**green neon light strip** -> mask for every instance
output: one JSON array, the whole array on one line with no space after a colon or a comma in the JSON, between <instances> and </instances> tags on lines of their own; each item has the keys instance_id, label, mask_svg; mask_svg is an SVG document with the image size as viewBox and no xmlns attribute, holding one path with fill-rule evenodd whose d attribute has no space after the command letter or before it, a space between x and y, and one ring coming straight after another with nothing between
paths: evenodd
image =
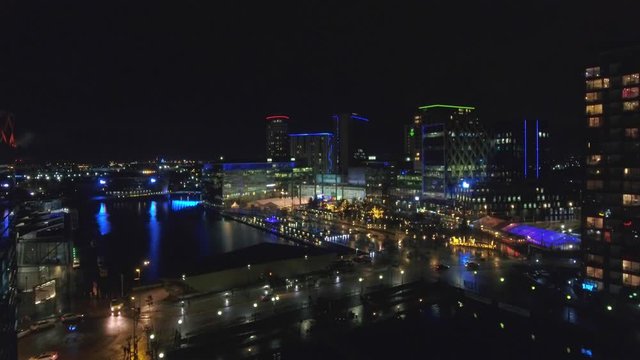
<instances>
[{"instance_id":1,"label":"green neon light strip","mask_svg":"<svg viewBox=\"0 0 640 360\"><path fill-rule=\"evenodd\" d=\"M433 108L446 108L459 109L474 110L475 108L476 107L464 106L449 105L441 104L434 104L432 105L428 105L419 107L418 109L421 110L425 110Z\"/></svg>"}]
</instances>

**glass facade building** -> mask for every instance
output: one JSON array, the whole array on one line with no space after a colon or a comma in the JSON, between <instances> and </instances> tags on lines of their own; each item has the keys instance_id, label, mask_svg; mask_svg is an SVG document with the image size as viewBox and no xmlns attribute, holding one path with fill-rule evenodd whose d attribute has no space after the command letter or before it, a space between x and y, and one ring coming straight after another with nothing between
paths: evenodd
<instances>
[{"instance_id":1,"label":"glass facade building","mask_svg":"<svg viewBox=\"0 0 640 360\"><path fill-rule=\"evenodd\" d=\"M487 172L487 160L491 144L487 134L480 122L473 107L435 104L420 107L423 122L421 132L422 145L421 154L423 186L422 191L424 197L436 199L450 199L462 184L468 184L485 179Z\"/></svg>"}]
</instances>

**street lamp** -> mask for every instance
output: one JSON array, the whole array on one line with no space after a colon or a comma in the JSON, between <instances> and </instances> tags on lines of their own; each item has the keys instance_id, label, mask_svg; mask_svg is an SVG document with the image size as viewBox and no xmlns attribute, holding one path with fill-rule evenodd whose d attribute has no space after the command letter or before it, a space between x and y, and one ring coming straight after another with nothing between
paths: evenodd
<instances>
[{"instance_id":1,"label":"street lamp","mask_svg":"<svg viewBox=\"0 0 640 360\"><path fill-rule=\"evenodd\" d=\"M362 295L363 289L363 279L361 276L358 280L360 284L360 295Z\"/></svg>"},{"instance_id":2,"label":"street lamp","mask_svg":"<svg viewBox=\"0 0 640 360\"><path fill-rule=\"evenodd\" d=\"M164 358L165 355L164 352L160 352L158 355L158 356L160 359Z\"/></svg>"},{"instance_id":3,"label":"street lamp","mask_svg":"<svg viewBox=\"0 0 640 360\"><path fill-rule=\"evenodd\" d=\"M404 270L402 270L400 271L401 275L401 285L405 284L404 283Z\"/></svg>"}]
</instances>

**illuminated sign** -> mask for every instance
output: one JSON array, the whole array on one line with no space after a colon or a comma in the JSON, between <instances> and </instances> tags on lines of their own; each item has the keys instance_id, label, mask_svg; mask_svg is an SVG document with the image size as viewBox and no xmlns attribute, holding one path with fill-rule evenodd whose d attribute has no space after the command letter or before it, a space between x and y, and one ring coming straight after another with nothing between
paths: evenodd
<instances>
[{"instance_id":1,"label":"illuminated sign","mask_svg":"<svg viewBox=\"0 0 640 360\"><path fill-rule=\"evenodd\" d=\"M582 288L582 289L587 291L594 292L598 290L597 283L591 280L584 280L581 286Z\"/></svg>"}]
</instances>

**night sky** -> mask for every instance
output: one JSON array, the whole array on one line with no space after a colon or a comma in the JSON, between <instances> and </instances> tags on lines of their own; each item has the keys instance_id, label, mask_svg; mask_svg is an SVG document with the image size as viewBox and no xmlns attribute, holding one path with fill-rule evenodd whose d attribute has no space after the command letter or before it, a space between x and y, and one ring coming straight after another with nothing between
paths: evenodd
<instances>
[{"instance_id":1,"label":"night sky","mask_svg":"<svg viewBox=\"0 0 640 360\"><path fill-rule=\"evenodd\" d=\"M420 104L443 103L478 106L481 120L489 123L538 117L552 123L552 135L558 153L579 150L583 120L584 70L601 50L640 41L639 12L635 1L538 1L534 2L376 1L302 1L292 2L264 1L106 1L4 1L0 7L0 108L14 113L23 153L35 159L125 159L163 157L215 158L222 154L229 158L264 158L264 115L281 112L292 116L292 131L329 130L331 113L356 112L371 118L367 135L370 153L401 155L403 128Z\"/></svg>"}]
</instances>

